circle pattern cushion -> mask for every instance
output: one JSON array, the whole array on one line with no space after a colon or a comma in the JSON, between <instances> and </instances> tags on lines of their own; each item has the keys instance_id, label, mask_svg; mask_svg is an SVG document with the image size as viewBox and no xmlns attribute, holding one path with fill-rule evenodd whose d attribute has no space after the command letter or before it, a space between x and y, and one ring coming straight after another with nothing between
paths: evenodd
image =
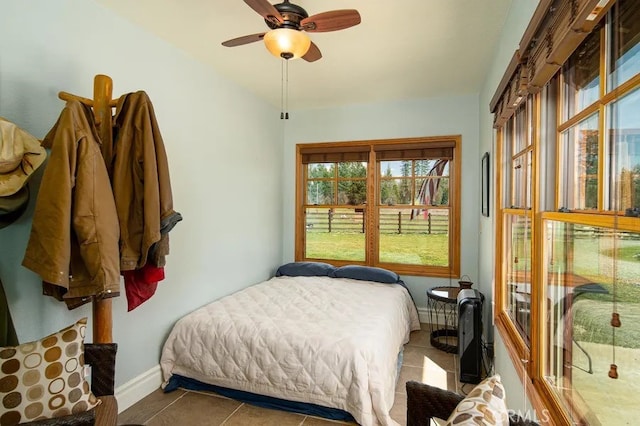
<instances>
[{"instance_id":1,"label":"circle pattern cushion","mask_svg":"<svg viewBox=\"0 0 640 426\"><path fill-rule=\"evenodd\" d=\"M83 318L74 324L42 339L13 347L0 347L0 426L11 426L25 422L68 415L86 411L101 403L91 392L89 385L84 376L84 341L87 319Z\"/></svg>"},{"instance_id":2,"label":"circle pattern cushion","mask_svg":"<svg viewBox=\"0 0 640 426\"><path fill-rule=\"evenodd\" d=\"M504 388L501 382L500 376L496 374L484 380L475 387L455 408L447 420L446 426L502 425L509 426L508 410L506 405Z\"/></svg>"}]
</instances>

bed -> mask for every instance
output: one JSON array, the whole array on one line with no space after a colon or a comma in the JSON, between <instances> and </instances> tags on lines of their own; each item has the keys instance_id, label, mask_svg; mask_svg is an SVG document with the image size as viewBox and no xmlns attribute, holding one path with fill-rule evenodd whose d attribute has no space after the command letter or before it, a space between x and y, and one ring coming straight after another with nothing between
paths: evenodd
<instances>
[{"instance_id":1,"label":"bed","mask_svg":"<svg viewBox=\"0 0 640 426\"><path fill-rule=\"evenodd\" d=\"M161 362L165 391L181 386L196 389L212 386L212 390L238 392L225 395L242 399L247 396L276 402L275 407L340 419L339 413L346 413L361 425L398 425L389 415L394 399L403 345L409 341L410 332L420 328L417 311L408 291L396 274L386 270L352 265L340 268L324 264L299 262L280 266L276 277L215 301L185 316L176 323L163 348ZM305 411L306 406L320 411ZM325 407L329 415L322 414Z\"/></svg>"}]
</instances>

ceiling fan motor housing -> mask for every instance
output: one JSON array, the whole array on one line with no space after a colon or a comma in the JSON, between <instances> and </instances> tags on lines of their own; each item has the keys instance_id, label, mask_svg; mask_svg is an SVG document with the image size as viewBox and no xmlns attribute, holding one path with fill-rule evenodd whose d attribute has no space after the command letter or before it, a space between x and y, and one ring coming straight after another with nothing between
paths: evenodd
<instances>
[{"instance_id":1,"label":"ceiling fan motor housing","mask_svg":"<svg viewBox=\"0 0 640 426\"><path fill-rule=\"evenodd\" d=\"M298 30L300 29L300 22L309 16L305 9L286 0L285 2L273 5L282 16L284 22L280 24L276 19L270 20L265 18L265 21L269 28L273 29L282 28L288 28Z\"/></svg>"}]
</instances>

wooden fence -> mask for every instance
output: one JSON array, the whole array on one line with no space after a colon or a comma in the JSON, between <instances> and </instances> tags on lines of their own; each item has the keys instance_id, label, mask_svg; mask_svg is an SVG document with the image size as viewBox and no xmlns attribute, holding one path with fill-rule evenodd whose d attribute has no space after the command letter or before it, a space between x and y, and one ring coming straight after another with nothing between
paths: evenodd
<instances>
[{"instance_id":1,"label":"wooden fence","mask_svg":"<svg viewBox=\"0 0 640 426\"><path fill-rule=\"evenodd\" d=\"M449 227L449 220L448 215L425 213L421 213L419 217L412 219L409 213L398 212L396 213L384 213L380 215L379 229L381 234L444 234L448 233ZM307 212L307 232L342 233L365 233L365 224L363 212L353 212L355 213L342 212L336 213L330 210L326 212Z\"/></svg>"}]
</instances>

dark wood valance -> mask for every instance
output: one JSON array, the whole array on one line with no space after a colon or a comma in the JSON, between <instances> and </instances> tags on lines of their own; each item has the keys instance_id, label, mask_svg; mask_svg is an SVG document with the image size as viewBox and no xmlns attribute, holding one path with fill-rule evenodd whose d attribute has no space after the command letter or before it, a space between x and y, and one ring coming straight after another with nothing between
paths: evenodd
<instances>
[{"instance_id":1,"label":"dark wood valance","mask_svg":"<svg viewBox=\"0 0 640 426\"><path fill-rule=\"evenodd\" d=\"M615 0L541 0L508 67L490 103L490 110L494 115L494 127L501 127L512 116L520 102L524 100L527 95L539 92L558 71L580 44L595 27Z\"/></svg>"}]
</instances>

